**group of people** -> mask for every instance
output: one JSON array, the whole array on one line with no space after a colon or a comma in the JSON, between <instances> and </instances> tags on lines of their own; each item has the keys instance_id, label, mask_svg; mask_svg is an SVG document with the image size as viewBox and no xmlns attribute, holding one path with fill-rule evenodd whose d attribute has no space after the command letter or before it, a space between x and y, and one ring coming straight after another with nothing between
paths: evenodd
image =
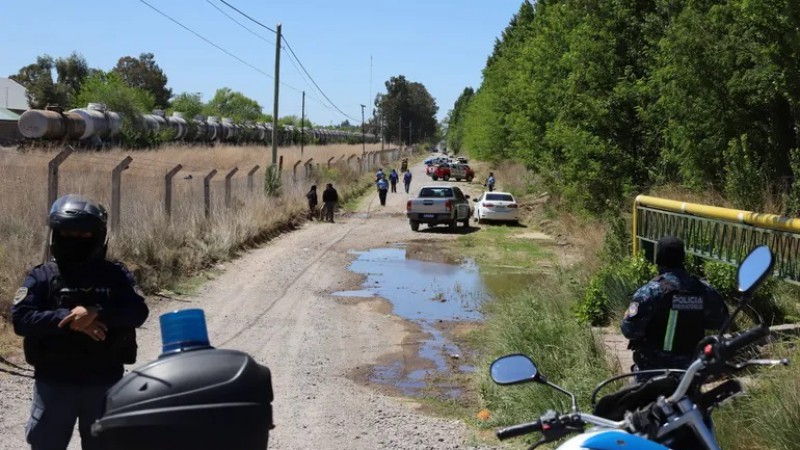
<instances>
[{"instance_id":1,"label":"group of people","mask_svg":"<svg viewBox=\"0 0 800 450\"><path fill-rule=\"evenodd\" d=\"M308 216L309 220L313 220L319 216L319 219L327 222L334 223L334 212L337 206L339 200L338 193L331 183L328 183L322 194L322 199L323 205L322 210L318 212L317 208L319 201L316 185L312 185L309 192L306 194L309 210Z\"/></svg>"},{"instance_id":2,"label":"group of people","mask_svg":"<svg viewBox=\"0 0 800 450\"><path fill-rule=\"evenodd\" d=\"M387 177L381 168L375 173L376 181L375 181L378 192L379 199L382 206L386 205L387 192L388 193L390 189L392 193L397 193L396 186L399 181L400 175L394 168ZM403 180L405 192L409 193L412 176L411 171L407 169L403 174Z\"/></svg>"}]
</instances>

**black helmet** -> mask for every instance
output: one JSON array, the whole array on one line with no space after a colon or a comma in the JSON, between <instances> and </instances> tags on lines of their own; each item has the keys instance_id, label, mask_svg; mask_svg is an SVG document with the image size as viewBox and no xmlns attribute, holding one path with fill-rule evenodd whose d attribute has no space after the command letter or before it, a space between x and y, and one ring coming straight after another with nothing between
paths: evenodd
<instances>
[{"instance_id":1,"label":"black helmet","mask_svg":"<svg viewBox=\"0 0 800 450\"><path fill-rule=\"evenodd\" d=\"M679 238L672 236L664 236L656 243L655 258L656 266L667 268L679 268L684 266L685 256L684 244Z\"/></svg>"},{"instance_id":2,"label":"black helmet","mask_svg":"<svg viewBox=\"0 0 800 450\"><path fill-rule=\"evenodd\" d=\"M94 203L82 196L73 194L69 194L61 197L53 203L49 214L48 223L51 230L50 235L50 251L58 263L75 264L81 264L91 262L105 257L107 232L107 213L104 207Z\"/></svg>"}]
</instances>

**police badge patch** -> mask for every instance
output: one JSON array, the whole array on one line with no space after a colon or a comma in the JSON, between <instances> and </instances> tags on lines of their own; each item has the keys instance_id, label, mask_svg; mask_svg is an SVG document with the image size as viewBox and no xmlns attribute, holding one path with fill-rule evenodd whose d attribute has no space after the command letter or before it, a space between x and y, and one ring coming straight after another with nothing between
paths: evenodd
<instances>
[{"instance_id":1,"label":"police badge patch","mask_svg":"<svg viewBox=\"0 0 800 450\"><path fill-rule=\"evenodd\" d=\"M626 311L625 316L625 318L630 318L636 316L638 313L639 302L632 302L629 307Z\"/></svg>"},{"instance_id":2,"label":"police badge patch","mask_svg":"<svg viewBox=\"0 0 800 450\"><path fill-rule=\"evenodd\" d=\"M27 297L28 292L28 288L26 287L20 287L15 294L13 301L13 304L16 305L26 297Z\"/></svg>"}]
</instances>

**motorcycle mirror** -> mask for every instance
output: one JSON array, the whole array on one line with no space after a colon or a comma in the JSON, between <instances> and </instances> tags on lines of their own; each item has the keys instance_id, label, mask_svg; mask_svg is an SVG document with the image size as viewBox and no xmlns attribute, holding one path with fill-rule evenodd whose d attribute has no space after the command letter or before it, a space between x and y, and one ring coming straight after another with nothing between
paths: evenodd
<instances>
[{"instance_id":1,"label":"motorcycle mirror","mask_svg":"<svg viewBox=\"0 0 800 450\"><path fill-rule=\"evenodd\" d=\"M490 369L490 375L494 382L500 385L510 385L539 380L538 370L534 362L528 356L521 354L511 354L499 358L492 363Z\"/></svg>"},{"instance_id":2,"label":"motorcycle mirror","mask_svg":"<svg viewBox=\"0 0 800 450\"><path fill-rule=\"evenodd\" d=\"M764 244L753 249L745 258L740 265L738 271L738 289L740 293L747 294L755 290L772 271L774 264L774 257L769 248Z\"/></svg>"}]
</instances>

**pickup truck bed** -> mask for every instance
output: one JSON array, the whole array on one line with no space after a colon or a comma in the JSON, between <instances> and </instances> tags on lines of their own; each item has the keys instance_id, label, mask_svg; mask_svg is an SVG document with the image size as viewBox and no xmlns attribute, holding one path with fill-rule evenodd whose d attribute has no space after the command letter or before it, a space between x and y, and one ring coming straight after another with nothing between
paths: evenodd
<instances>
[{"instance_id":1,"label":"pickup truck bed","mask_svg":"<svg viewBox=\"0 0 800 450\"><path fill-rule=\"evenodd\" d=\"M444 186L426 186L421 189L417 197L407 201L407 215L412 231L418 231L419 225L423 223L431 227L441 224L445 224L454 229L459 221L463 227L468 227L470 216L469 196L465 196L458 187Z\"/></svg>"}]
</instances>

